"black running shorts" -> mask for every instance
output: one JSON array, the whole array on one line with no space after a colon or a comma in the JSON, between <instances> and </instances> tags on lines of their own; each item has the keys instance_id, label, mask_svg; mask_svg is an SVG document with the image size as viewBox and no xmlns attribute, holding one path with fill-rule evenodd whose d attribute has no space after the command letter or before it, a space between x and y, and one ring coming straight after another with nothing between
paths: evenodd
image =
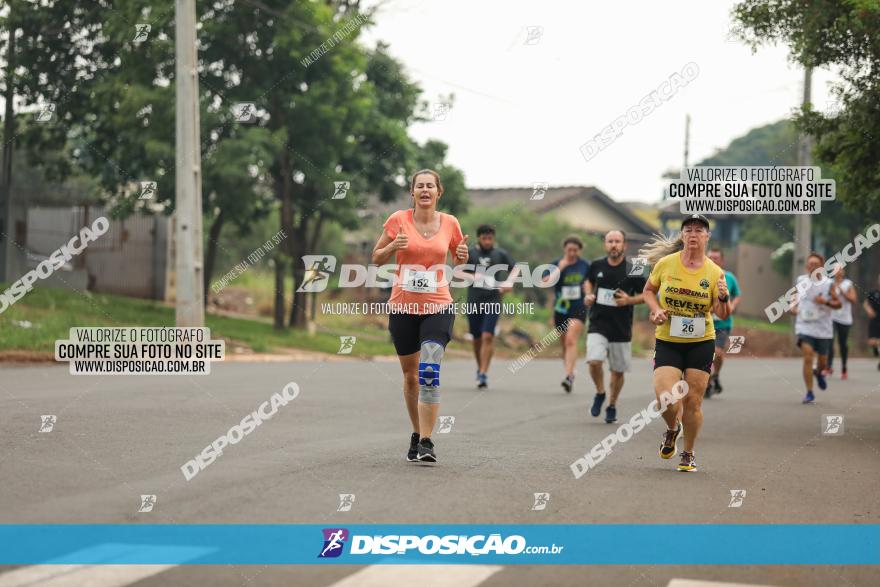
<instances>
[{"instance_id":1,"label":"black running shorts","mask_svg":"<svg viewBox=\"0 0 880 587\"><path fill-rule=\"evenodd\" d=\"M711 373L715 350L715 341L711 340L682 343L671 342L657 339L654 356L654 369L666 366L673 367L683 372L687 369L696 369Z\"/></svg>"},{"instance_id":2,"label":"black running shorts","mask_svg":"<svg viewBox=\"0 0 880 587\"><path fill-rule=\"evenodd\" d=\"M438 342L445 347L452 338L452 332L455 315L453 311L449 310L433 314L405 314L393 313L389 315L389 330L398 356L408 355L419 352L424 341L431 340Z\"/></svg>"},{"instance_id":3,"label":"black running shorts","mask_svg":"<svg viewBox=\"0 0 880 587\"><path fill-rule=\"evenodd\" d=\"M868 328L868 338L875 339L880 339L880 317L875 317L869 321Z\"/></svg>"},{"instance_id":4,"label":"black running shorts","mask_svg":"<svg viewBox=\"0 0 880 587\"><path fill-rule=\"evenodd\" d=\"M558 312L554 312L554 324L556 328L560 328L568 319L579 320L582 324L586 322L587 314L586 306L581 306L569 311L569 313L565 314Z\"/></svg>"}]
</instances>

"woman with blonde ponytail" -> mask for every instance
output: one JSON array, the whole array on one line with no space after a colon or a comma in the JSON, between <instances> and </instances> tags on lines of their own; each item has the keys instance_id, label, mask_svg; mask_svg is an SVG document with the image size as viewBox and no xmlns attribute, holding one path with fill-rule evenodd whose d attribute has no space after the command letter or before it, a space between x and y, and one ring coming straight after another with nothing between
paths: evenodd
<instances>
[{"instance_id":1,"label":"woman with blonde ponytail","mask_svg":"<svg viewBox=\"0 0 880 587\"><path fill-rule=\"evenodd\" d=\"M662 258L682 250L684 246L681 232L676 238L668 238L661 234L655 234L654 239L643 248L639 250L639 256L645 259L648 265L653 266L657 264Z\"/></svg>"},{"instance_id":2,"label":"woman with blonde ponytail","mask_svg":"<svg viewBox=\"0 0 880 587\"><path fill-rule=\"evenodd\" d=\"M692 472L697 470L694 452L696 439L702 424L701 404L709 378L715 351L712 311L722 320L730 315L729 295L723 270L706 256L706 246L710 238L709 220L695 213L682 221L680 235L673 240L659 235L639 252L653 267L643 292L645 302L650 310L650 320L656 325L653 382L659 405L663 394L684 379L687 394L681 401L668 405L662 415L667 425L659 453L661 458L669 459L675 456L677 439L685 429L684 446L678 470Z\"/></svg>"}]
</instances>

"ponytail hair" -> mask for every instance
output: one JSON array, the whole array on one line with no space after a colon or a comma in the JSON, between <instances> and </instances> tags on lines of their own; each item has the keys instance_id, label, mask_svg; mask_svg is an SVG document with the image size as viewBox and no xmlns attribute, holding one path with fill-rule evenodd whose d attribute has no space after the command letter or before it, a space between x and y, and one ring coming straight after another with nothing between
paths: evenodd
<instances>
[{"instance_id":1,"label":"ponytail hair","mask_svg":"<svg viewBox=\"0 0 880 587\"><path fill-rule=\"evenodd\" d=\"M655 265L658 261L664 257L684 249L684 244L681 233L674 238L670 238L658 233L654 235L654 238L639 250L639 256L646 258L649 265Z\"/></svg>"}]
</instances>

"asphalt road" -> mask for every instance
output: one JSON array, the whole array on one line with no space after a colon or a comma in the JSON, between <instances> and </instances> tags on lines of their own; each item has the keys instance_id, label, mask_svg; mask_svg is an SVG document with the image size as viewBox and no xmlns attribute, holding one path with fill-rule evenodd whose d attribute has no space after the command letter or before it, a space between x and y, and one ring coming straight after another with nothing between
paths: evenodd
<instances>
[{"instance_id":1,"label":"asphalt road","mask_svg":"<svg viewBox=\"0 0 880 587\"><path fill-rule=\"evenodd\" d=\"M504 523L508 524L559 523L880 523L880 375L873 360L851 360L849 381L833 379L814 405L803 405L798 360L729 359L722 376L725 393L704 403L705 423L697 449L700 472L686 475L673 470L677 460L661 461L656 454L663 426L658 420L636 435L581 479L575 479L568 466L615 428L587 414L593 388L581 365L572 395L562 392L560 360L535 360L513 375L502 361L493 366L489 392L475 390L471 361L452 360L444 362L441 416L455 416L451 432L434 435L439 462L435 467L404 462L410 432L400 390L401 375L396 361L213 364L211 375L201 377L133 376L70 376L65 366L4 367L0 379L0 471L0 513L3 523ZM551 566L515 567L227 567L160 568L146 574L123 568L107 585L390 585L667 585L681 578L768 585L873 585L877 571L868 567ZM291 381L300 385L300 396L188 482L179 467ZM635 360L617 409L621 422L650 404L650 361ZM34 584L39 567L24 567L0 573L0 585ZM822 435L823 414L844 415L844 434ZM546 510L532 511L535 492L551 493ZM142 494L157 495L153 512L138 513ZM741 507L729 508L731 489L747 490ZM352 510L339 513L339 494L355 494ZM52 432L39 432L42 414L57 416ZM664 548L688 549L688 536L674 536Z\"/></svg>"}]
</instances>

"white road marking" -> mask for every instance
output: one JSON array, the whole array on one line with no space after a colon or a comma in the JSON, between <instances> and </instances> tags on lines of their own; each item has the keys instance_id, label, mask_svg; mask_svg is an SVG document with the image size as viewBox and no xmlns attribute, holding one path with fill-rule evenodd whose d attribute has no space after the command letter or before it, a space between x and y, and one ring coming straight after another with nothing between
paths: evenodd
<instances>
[{"instance_id":1,"label":"white road marking","mask_svg":"<svg viewBox=\"0 0 880 587\"><path fill-rule=\"evenodd\" d=\"M84 585L91 587L122 587L160 573L178 565L35 565L0 574L0 587L23 587L27 586L54 587L76 587Z\"/></svg>"},{"instance_id":2,"label":"white road marking","mask_svg":"<svg viewBox=\"0 0 880 587\"><path fill-rule=\"evenodd\" d=\"M433 587L475 587L504 568L500 566L482 565L372 565L352 574L328 587L411 587L415 585L429 585Z\"/></svg>"},{"instance_id":3,"label":"white road marking","mask_svg":"<svg viewBox=\"0 0 880 587\"><path fill-rule=\"evenodd\" d=\"M213 549L195 547L155 546L110 543L98 545L60 556L46 564L27 566L0 574L0 587L27 587L39 585L41 587L79 587L85 585L89 587L123 587L166 571L209 552ZM124 556L128 560L134 553L148 559L151 552L162 552L166 557L170 551L175 558L181 559L179 564L112 564L114 560L120 560ZM83 558L104 560L109 564L64 564L64 560L82 560Z\"/></svg>"},{"instance_id":4,"label":"white road marking","mask_svg":"<svg viewBox=\"0 0 880 587\"><path fill-rule=\"evenodd\" d=\"M683 579L673 578L666 587L772 587L772 586L752 584L734 583L709 581L699 580Z\"/></svg>"}]
</instances>

